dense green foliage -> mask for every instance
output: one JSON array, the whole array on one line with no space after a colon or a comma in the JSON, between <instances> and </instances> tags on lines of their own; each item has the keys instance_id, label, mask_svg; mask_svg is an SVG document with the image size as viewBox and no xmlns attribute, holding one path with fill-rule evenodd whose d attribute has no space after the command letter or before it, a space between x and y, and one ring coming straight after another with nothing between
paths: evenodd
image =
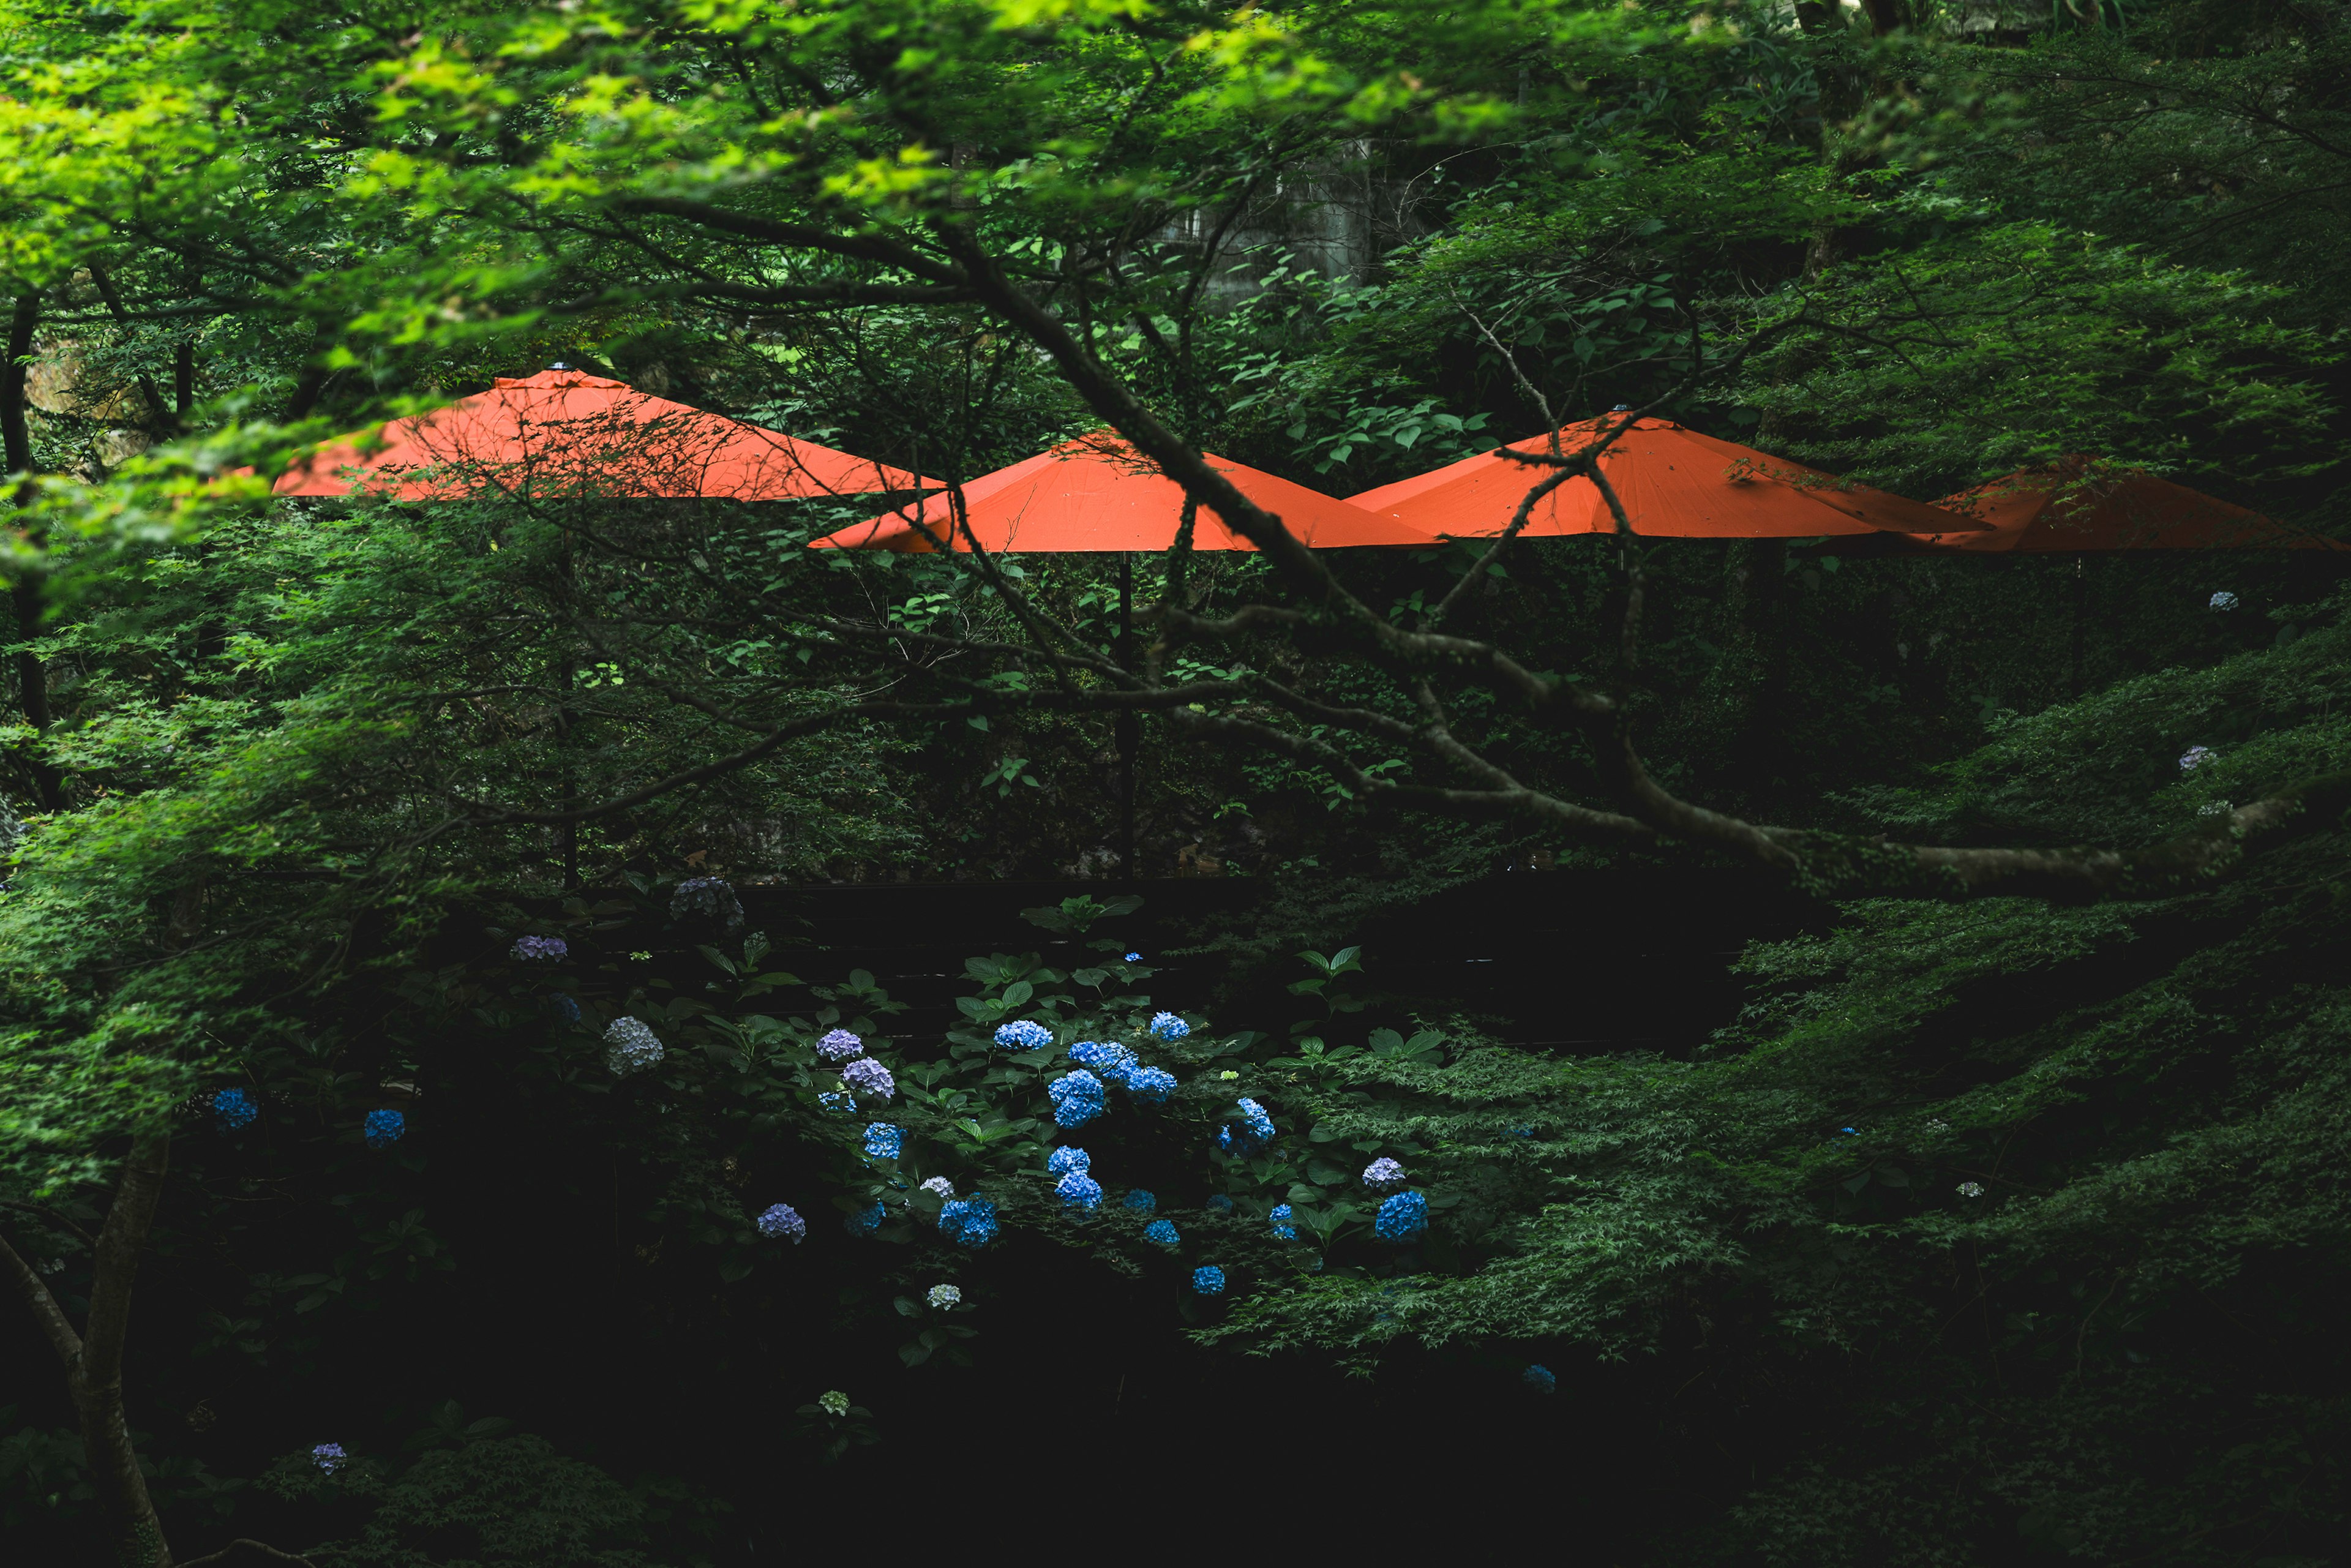
<instances>
[{"instance_id":1,"label":"dense green foliage","mask_svg":"<svg viewBox=\"0 0 2351 1568\"><path fill-rule=\"evenodd\" d=\"M1625 1561L1744 1563L2339 1561L2351 1375L2334 1328L2350 1239L2344 824L2318 814L2232 876L2138 902L1791 902L1738 962L1749 1005L1708 1037L1579 1053L1468 989L1400 988L1358 928L1505 866L1661 877L1701 852L1572 835L1554 816L1405 810L1374 785L1473 779L1408 741L1427 706L1259 553L1128 562L1153 706L1116 718L1120 563L1100 557L865 556L802 548L875 502L644 502L588 481L434 505L270 500L259 478L307 444L554 360L957 482L1113 419L1105 384L1191 444L1342 495L1626 402L1926 499L2071 452L2139 464L2319 535L2344 533L2347 9L2335 0L2039 7L1698 2L1221 6L1008 0L484 5L340 16L257 0L0 4L0 266L23 356L8 368L10 706L0 726L0 1236L22 1260L0 1416L0 1528L54 1553L168 1563L256 1534L323 1565L756 1561L794 1536L832 1474L902 1485L913 1406L948 1412L969 1448L1100 1418L1065 1324L1113 1321L1137 1376L1230 1391L1277 1375L1336 1412L1367 1385L1551 1472L1599 1474L1591 1534ZM1343 560L1337 577L1385 622L1484 639L1548 681L1619 693L1657 779L1687 799L1782 824L1962 846L2139 846L2230 829L2230 810L2351 765L2351 631L2337 572L2318 554L1949 559L1853 544L1575 539ZM971 954L941 1026L866 969L776 970L785 919L696 906L680 883L1103 879L1117 864L1122 723L1140 733L1140 870L1252 880L1254 900L1138 957L1090 895L1030 910L1035 951ZM128 1443L172 1543L134 1513L36 1330L99 1322L121 1269L100 1232L169 1145L130 1351ZM1449 669L1441 710L1478 765L1606 810L1614 775L1589 737ZM1121 1040L1178 1082L1065 1131L1048 1091L1080 1040ZM852 1116L813 1041L836 1025L867 1037L897 1092ZM1394 1156L1431 1207L1426 1233L1383 1239L1360 1169ZM1326 636L1251 645L1151 630L1289 607ZM1638 1013L1631 980L1566 958L1551 1011ZM1002 1239L956 1248L928 1178L996 1203ZM616 1076L601 1036L625 1016L665 1042L658 1067ZM1069 1207L1044 1159L1081 1141L1108 1197ZM1247 1096L1275 1125L1264 1146L1217 1154ZM755 1224L788 1198L812 1225L796 1246ZM509 956L516 936L562 934L562 965ZM992 1031L1026 1018L1053 1043L1008 1053ZM371 1145L362 1118L397 1106L408 1131ZM862 1129L886 1113L905 1148L873 1157Z\"/></svg>"}]
</instances>

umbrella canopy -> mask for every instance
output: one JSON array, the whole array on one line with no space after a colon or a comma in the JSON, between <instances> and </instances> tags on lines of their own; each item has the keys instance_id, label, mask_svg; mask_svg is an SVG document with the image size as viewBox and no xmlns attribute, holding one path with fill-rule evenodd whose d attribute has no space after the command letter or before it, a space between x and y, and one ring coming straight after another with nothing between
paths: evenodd
<instances>
[{"instance_id":1,"label":"umbrella canopy","mask_svg":"<svg viewBox=\"0 0 2351 1568\"><path fill-rule=\"evenodd\" d=\"M1687 429L1669 420L1638 419L1602 456L1603 470L1623 503L1634 532L1646 536L1753 538L1980 528L1938 509ZM1410 526L1436 534L1467 538L1497 536L1506 529L1526 494L1545 474L1541 467L1512 461L1501 452L1548 453L1549 437L1538 436L1349 498L1360 507L1391 513ZM1578 476L1539 501L1522 535L1535 537L1614 532L1614 521L1595 484ZM1566 425L1560 433L1562 450L1570 455L1600 439L1601 420Z\"/></svg>"},{"instance_id":2,"label":"umbrella canopy","mask_svg":"<svg viewBox=\"0 0 2351 1568\"><path fill-rule=\"evenodd\" d=\"M2256 513L2146 473L2074 455L2047 468L2020 471L1946 498L1938 506L1990 525L1985 532L1921 535L1917 542L1933 549L1991 552L2058 552L2167 549L2351 549L2341 542L2285 528Z\"/></svg>"},{"instance_id":3,"label":"umbrella canopy","mask_svg":"<svg viewBox=\"0 0 2351 1568\"><path fill-rule=\"evenodd\" d=\"M768 500L919 488L925 481L893 468L635 391L622 382L559 368L520 379L499 378L492 389L422 417L390 422L371 452L354 437L329 444L281 476L272 489L282 496L348 496L357 487L407 501L448 498L488 482L503 488L664 498L700 497Z\"/></svg>"},{"instance_id":4,"label":"umbrella canopy","mask_svg":"<svg viewBox=\"0 0 2351 1568\"><path fill-rule=\"evenodd\" d=\"M1116 435L1096 432L962 486L968 528L989 552L1160 552L1174 545L1186 498L1183 487ZM1311 548L1362 547L1432 548L1440 542L1424 531L1389 517L1207 453L1207 463ZM909 553L932 553L934 538L951 538L953 549L968 552L970 541L955 530L948 497L935 496L814 540L810 548L875 549ZM1204 505L1196 517L1193 548L1199 550L1252 550L1257 549Z\"/></svg>"}]
</instances>

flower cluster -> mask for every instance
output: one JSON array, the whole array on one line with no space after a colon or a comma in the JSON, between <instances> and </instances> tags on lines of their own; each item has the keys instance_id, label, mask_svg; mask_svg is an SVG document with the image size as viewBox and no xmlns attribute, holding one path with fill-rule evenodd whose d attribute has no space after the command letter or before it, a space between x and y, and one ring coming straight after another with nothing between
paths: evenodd
<instances>
[{"instance_id":1,"label":"flower cluster","mask_svg":"<svg viewBox=\"0 0 2351 1568\"><path fill-rule=\"evenodd\" d=\"M1273 1124L1263 1107L1252 1099L1244 1096L1237 1102L1242 1117L1238 1128L1229 1123L1218 1133L1217 1146L1220 1152L1228 1155L1245 1155L1259 1151L1276 1135Z\"/></svg>"},{"instance_id":2,"label":"flower cluster","mask_svg":"<svg viewBox=\"0 0 2351 1568\"><path fill-rule=\"evenodd\" d=\"M1220 1268L1214 1266L1204 1266L1196 1270L1193 1276L1194 1290L1203 1295L1220 1295L1226 1288L1226 1276Z\"/></svg>"},{"instance_id":3,"label":"flower cluster","mask_svg":"<svg viewBox=\"0 0 2351 1568\"><path fill-rule=\"evenodd\" d=\"M843 1070L841 1075L843 1082L861 1097L888 1100L894 1095L894 1079L886 1067L872 1057L862 1057L850 1062Z\"/></svg>"},{"instance_id":4,"label":"flower cluster","mask_svg":"<svg viewBox=\"0 0 2351 1568\"><path fill-rule=\"evenodd\" d=\"M257 1106L245 1089L233 1087L220 1091L212 1097L211 1105L220 1130L225 1133L236 1131L255 1121L258 1113Z\"/></svg>"},{"instance_id":5,"label":"flower cluster","mask_svg":"<svg viewBox=\"0 0 2351 1568\"><path fill-rule=\"evenodd\" d=\"M1393 1243L1401 1243L1418 1239L1426 1229L1427 1206L1426 1198L1416 1190L1391 1195L1382 1204L1374 1218L1374 1232L1381 1239Z\"/></svg>"},{"instance_id":6,"label":"flower cluster","mask_svg":"<svg viewBox=\"0 0 2351 1568\"><path fill-rule=\"evenodd\" d=\"M1135 1067L1126 1074L1125 1087L1138 1100L1152 1103L1164 1103L1176 1087L1176 1079L1167 1071L1155 1067Z\"/></svg>"},{"instance_id":7,"label":"flower cluster","mask_svg":"<svg viewBox=\"0 0 2351 1568\"><path fill-rule=\"evenodd\" d=\"M1129 1190L1123 1201L1124 1207L1144 1214L1155 1212L1156 1201L1155 1193L1145 1189L1134 1188Z\"/></svg>"},{"instance_id":8,"label":"flower cluster","mask_svg":"<svg viewBox=\"0 0 2351 1568\"><path fill-rule=\"evenodd\" d=\"M1287 1241L1297 1239L1297 1231L1292 1222L1294 1211L1290 1204L1285 1203L1273 1207L1269 1217L1271 1232L1277 1239Z\"/></svg>"},{"instance_id":9,"label":"flower cluster","mask_svg":"<svg viewBox=\"0 0 2351 1568\"><path fill-rule=\"evenodd\" d=\"M1980 1183L1970 1180L1959 1184L1956 1190L1962 1196L1970 1198L1980 1197L1986 1190Z\"/></svg>"},{"instance_id":10,"label":"flower cluster","mask_svg":"<svg viewBox=\"0 0 2351 1568\"><path fill-rule=\"evenodd\" d=\"M951 1309L960 1303L963 1297L959 1288L952 1284L942 1283L934 1286L926 1292L925 1300L928 1305L935 1309L944 1310Z\"/></svg>"},{"instance_id":11,"label":"flower cluster","mask_svg":"<svg viewBox=\"0 0 2351 1568\"><path fill-rule=\"evenodd\" d=\"M858 1237L869 1237L877 1233L886 1216L883 1205L879 1199L869 1207L848 1216L844 1223L849 1234Z\"/></svg>"},{"instance_id":12,"label":"flower cluster","mask_svg":"<svg viewBox=\"0 0 2351 1568\"><path fill-rule=\"evenodd\" d=\"M1108 1083L1130 1086L1131 1076L1140 1066L1132 1051L1121 1044L1082 1041L1070 1049L1070 1058L1084 1067L1093 1070Z\"/></svg>"},{"instance_id":13,"label":"flower cluster","mask_svg":"<svg viewBox=\"0 0 2351 1568\"><path fill-rule=\"evenodd\" d=\"M404 1134L404 1118L399 1111L380 1108L369 1113L364 1122L364 1136L367 1145L371 1148L382 1148L399 1140Z\"/></svg>"},{"instance_id":14,"label":"flower cluster","mask_svg":"<svg viewBox=\"0 0 2351 1568\"><path fill-rule=\"evenodd\" d=\"M976 1194L971 1197L952 1201L946 1205L939 1217L938 1228L952 1241L975 1250L983 1248L997 1236L999 1228L996 1207L990 1200Z\"/></svg>"},{"instance_id":15,"label":"flower cluster","mask_svg":"<svg viewBox=\"0 0 2351 1568\"><path fill-rule=\"evenodd\" d=\"M730 932L744 925L745 914L732 888L723 878L705 876L687 879L676 886L670 906L671 918L680 920L697 915L720 920Z\"/></svg>"},{"instance_id":16,"label":"flower cluster","mask_svg":"<svg viewBox=\"0 0 2351 1568\"><path fill-rule=\"evenodd\" d=\"M1148 1025L1148 1031L1153 1037L1165 1041L1172 1041L1186 1038L1191 1031L1190 1026L1181 1018L1170 1012L1162 1011L1154 1015Z\"/></svg>"},{"instance_id":17,"label":"flower cluster","mask_svg":"<svg viewBox=\"0 0 2351 1568\"><path fill-rule=\"evenodd\" d=\"M816 1402L819 1408L835 1418L846 1417L852 1407L852 1402L844 1391L830 1390L820 1396Z\"/></svg>"},{"instance_id":18,"label":"flower cluster","mask_svg":"<svg viewBox=\"0 0 2351 1568\"><path fill-rule=\"evenodd\" d=\"M1223 1213L1230 1213L1234 1207L1233 1201L1229 1196L1220 1193L1212 1195L1206 1200L1205 1207L1213 1212Z\"/></svg>"},{"instance_id":19,"label":"flower cluster","mask_svg":"<svg viewBox=\"0 0 2351 1568\"><path fill-rule=\"evenodd\" d=\"M1099 1207L1103 1196L1103 1189L1098 1182L1084 1171L1072 1171L1061 1176L1054 1188L1065 1206L1092 1210Z\"/></svg>"},{"instance_id":20,"label":"flower cluster","mask_svg":"<svg viewBox=\"0 0 2351 1568\"><path fill-rule=\"evenodd\" d=\"M1052 1034L1048 1029L1033 1020L1022 1019L1002 1025L995 1031L994 1040L998 1045L1008 1050L1028 1051L1040 1050L1052 1043Z\"/></svg>"},{"instance_id":21,"label":"flower cluster","mask_svg":"<svg viewBox=\"0 0 2351 1568\"><path fill-rule=\"evenodd\" d=\"M1102 1081L1090 1071L1080 1069L1053 1081L1048 1087L1056 1123L1064 1128L1075 1128L1101 1114L1104 1109L1105 1090Z\"/></svg>"},{"instance_id":22,"label":"flower cluster","mask_svg":"<svg viewBox=\"0 0 2351 1568\"><path fill-rule=\"evenodd\" d=\"M576 1025L581 1021L581 1010L576 998L566 993L555 991L546 998L547 1007L566 1023Z\"/></svg>"},{"instance_id":23,"label":"flower cluster","mask_svg":"<svg viewBox=\"0 0 2351 1568\"><path fill-rule=\"evenodd\" d=\"M815 1046L819 1053L828 1062L840 1063L862 1053L863 1048L861 1037L845 1030L834 1029L820 1038Z\"/></svg>"},{"instance_id":24,"label":"flower cluster","mask_svg":"<svg viewBox=\"0 0 2351 1568\"><path fill-rule=\"evenodd\" d=\"M1540 1364L1531 1364L1521 1372L1521 1382L1533 1392L1548 1395L1556 1392L1556 1378L1551 1371Z\"/></svg>"},{"instance_id":25,"label":"flower cluster","mask_svg":"<svg viewBox=\"0 0 2351 1568\"><path fill-rule=\"evenodd\" d=\"M2201 745L2196 745L2189 747L2179 759L2179 765L2183 771L2192 771L2212 759L2215 754L2208 747Z\"/></svg>"},{"instance_id":26,"label":"flower cluster","mask_svg":"<svg viewBox=\"0 0 2351 1568\"><path fill-rule=\"evenodd\" d=\"M1085 1172L1090 1170L1091 1159L1087 1151L1080 1147L1064 1145L1055 1149L1047 1162L1049 1171L1058 1176L1072 1171Z\"/></svg>"},{"instance_id":27,"label":"flower cluster","mask_svg":"<svg viewBox=\"0 0 2351 1568\"><path fill-rule=\"evenodd\" d=\"M316 1446L311 1452L313 1462L323 1471L330 1475L338 1471L347 1463L348 1454L340 1444L328 1443Z\"/></svg>"},{"instance_id":28,"label":"flower cluster","mask_svg":"<svg viewBox=\"0 0 2351 1568\"><path fill-rule=\"evenodd\" d=\"M2239 604L2239 599L2235 593L2225 591L2219 591L2212 594L2209 602L2209 610L2215 612L2227 612L2235 610Z\"/></svg>"},{"instance_id":29,"label":"flower cluster","mask_svg":"<svg viewBox=\"0 0 2351 1568\"><path fill-rule=\"evenodd\" d=\"M1145 1228L1143 1234L1145 1239L1161 1246L1173 1247L1178 1244L1180 1239L1177 1229L1171 1221L1163 1218L1155 1220Z\"/></svg>"},{"instance_id":30,"label":"flower cluster","mask_svg":"<svg viewBox=\"0 0 2351 1568\"><path fill-rule=\"evenodd\" d=\"M614 1019L602 1036L607 1045L606 1064L614 1076L621 1077L652 1067L663 1060L665 1049L649 1026L631 1015Z\"/></svg>"},{"instance_id":31,"label":"flower cluster","mask_svg":"<svg viewBox=\"0 0 2351 1568\"><path fill-rule=\"evenodd\" d=\"M868 1124L864 1133L862 1145L865 1154L872 1158L895 1160L900 1156L904 1141L904 1130L893 1124L876 1122Z\"/></svg>"},{"instance_id":32,"label":"flower cluster","mask_svg":"<svg viewBox=\"0 0 2351 1568\"><path fill-rule=\"evenodd\" d=\"M1143 956L1138 952L1128 952L1124 956L1123 961L1129 963L1137 963L1142 961Z\"/></svg>"},{"instance_id":33,"label":"flower cluster","mask_svg":"<svg viewBox=\"0 0 2351 1568\"><path fill-rule=\"evenodd\" d=\"M828 1112L852 1112L856 1107L853 1096L844 1092L828 1092L820 1093L818 1097L820 1105Z\"/></svg>"},{"instance_id":34,"label":"flower cluster","mask_svg":"<svg viewBox=\"0 0 2351 1568\"><path fill-rule=\"evenodd\" d=\"M1361 1178L1364 1185L1376 1188L1396 1185L1405 1180L1405 1171L1399 1162L1391 1157L1383 1156L1374 1161L1364 1168Z\"/></svg>"},{"instance_id":35,"label":"flower cluster","mask_svg":"<svg viewBox=\"0 0 2351 1568\"><path fill-rule=\"evenodd\" d=\"M921 1185L922 1189L935 1194L943 1199L952 1199L956 1193L951 1182L944 1176L935 1176L925 1179Z\"/></svg>"},{"instance_id":36,"label":"flower cluster","mask_svg":"<svg viewBox=\"0 0 2351 1568\"><path fill-rule=\"evenodd\" d=\"M517 939L510 949L510 956L516 961L560 961L568 956L568 944L563 938L524 936Z\"/></svg>"},{"instance_id":37,"label":"flower cluster","mask_svg":"<svg viewBox=\"0 0 2351 1568\"><path fill-rule=\"evenodd\" d=\"M802 1217L789 1205L778 1204L770 1207L757 1218L757 1227L761 1235L771 1239L786 1238L797 1245L805 1239L807 1226Z\"/></svg>"}]
</instances>

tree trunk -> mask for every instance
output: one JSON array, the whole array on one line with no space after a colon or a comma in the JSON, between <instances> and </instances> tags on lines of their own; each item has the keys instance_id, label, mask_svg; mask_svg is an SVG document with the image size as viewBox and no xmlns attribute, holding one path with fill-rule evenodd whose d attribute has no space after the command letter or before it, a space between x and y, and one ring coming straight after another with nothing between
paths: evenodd
<instances>
[{"instance_id":1,"label":"tree trunk","mask_svg":"<svg viewBox=\"0 0 2351 1568\"><path fill-rule=\"evenodd\" d=\"M39 310L38 291L27 290L16 298L9 329L5 365L0 367L0 445L4 445L6 472L23 476L11 496L16 508L28 507L34 497L33 459L26 413L26 358L30 355ZM21 709L37 736L52 725L45 667L29 649L12 657ZM10 591L16 641L29 643L37 633L44 601L37 568L27 567L18 575ZM66 807L62 773L46 760L35 756L26 758L35 793L44 810L55 812Z\"/></svg>"}]
</instances>

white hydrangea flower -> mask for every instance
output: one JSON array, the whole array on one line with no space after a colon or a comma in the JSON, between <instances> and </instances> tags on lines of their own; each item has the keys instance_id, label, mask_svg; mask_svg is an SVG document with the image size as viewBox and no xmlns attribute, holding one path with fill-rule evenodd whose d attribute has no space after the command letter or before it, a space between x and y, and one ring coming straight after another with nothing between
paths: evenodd
<instances>
[{"instance_id":1,"label":"white hydrangea flower","mask_svg":"<svg viewBox=\"0 0 2351 1568\"><path fill-rule=\"evenodd\" d=\"M931 1287L925 1299L931 1307L943 1310L951 1308L958 1304L962 1299L962 1292L955 1285L943 1283Z\"/></svg>"},{"instance_id":2,"label":"white hydrangea flower","mask_svg":"<svg viewBox=\"0 0 2351 1568\"><path fill-rule=\"evenodd\" d=\"M1981 1184L1970 1180L1959 1184L1956 1190L1964 1197L1974 1198L1983 1196L1985 1189Z\"/></svg>"},{"instance_id":3,"label":"white hydrangea flower","mask_svg":"<svg viewBox=\"0 0 2351 1568\"><path fill-rule=\"evenodd\" d=\"M955 1189L950 1182L943 1176L935 1176L921 1183L922 1189L936 1194L943 1199L951 1199L956 1196Z\"/></svg>"}]
</instances>

